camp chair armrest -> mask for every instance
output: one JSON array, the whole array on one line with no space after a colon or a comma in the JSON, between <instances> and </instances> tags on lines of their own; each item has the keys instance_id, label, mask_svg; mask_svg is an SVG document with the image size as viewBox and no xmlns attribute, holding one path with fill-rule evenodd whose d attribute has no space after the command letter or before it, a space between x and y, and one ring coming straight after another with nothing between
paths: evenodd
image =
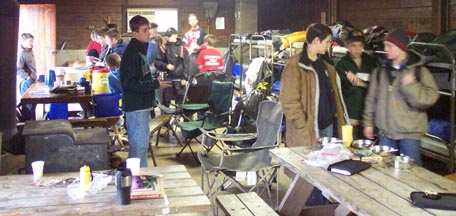
<instances>
[{"instance_id":1,"label":"camp chair armrest","mask_svg":"<svg viewBox=\"0 0 456 216\"><path fill-rule=\"evenodd\" d=\"M232 113L232 111L228 111L226 112L221 113L217 114L216 114L212 112L206 112L204 113L204 117L209 117L211 115L217 118L222 117L227 115L231 115Z\"/></svg>"},{"instance_id":2,"label":"camp chair armrest","mask_svg":"<svg viewBox=\"0 0 456 216\"><path fill-rule=\"evenodd\" d=\"M167 107L163 105L159 104L157 106L160 110L162 112L168 114L174 114L182 112L182 111L179 107L174 104L170 104L170 107Z\"/></svg>"},{"instance_id":3,"label":"camp chair armrest","mask_svg":"<svg viewBox=\"0 0 456 216\"><path fill-rule=\"evenodd\" d=\"M229 111L215 115L218 116L224 116L232 114L232 111Z\"/></svg>"},{"instance_id":4,"label":"camp chair armrest","mask_svg":"<svg viewBox=\"0 0 456 216\"><path fill-rule=\"evenodd\" d=\"M205 132L205 135L213 139L223 141L240 141L249 140L253 139L257 137L257 134L255 133L250 133L232 134L218 134L211 132Z\"/></svg>"},{"instance_id":5,"label":"camp chair armrest","mask_svg":"<svg viewBox=\"0 0 456 216\"><path fill-rule=\"evenodd\" d=\"M446 141L440 137L438 136L427 133L425 133L424 136L428 137L435 140L443 143L447 143L447 141Z\"/></svg>"},{"instance_id":6,"label":"camp chair armrest","mask_svg":"<svg viewBox=\"0 0 456 216\"><path fill-rule=\"evenodd\" d=\"M222 152L225 154L226 153L245 153L258 151L268 149L272 149L278 146L276 145L272 145L274 146L266 146L258 147L240 148L222 148Z\"/></svg>"},{"instance_id":7,"label":"camp chair armrest","mask_svg":"<svg viewBox=\"0 0 456 216\"><path fill-rule=\"evenodd\" d=\"M447 141L442 138L438 136L427 133L425 133L424 136L429 137L429 138L442 143L446 146L447 149L449 149L450 145Z\"/></svg>"}]
</instances>

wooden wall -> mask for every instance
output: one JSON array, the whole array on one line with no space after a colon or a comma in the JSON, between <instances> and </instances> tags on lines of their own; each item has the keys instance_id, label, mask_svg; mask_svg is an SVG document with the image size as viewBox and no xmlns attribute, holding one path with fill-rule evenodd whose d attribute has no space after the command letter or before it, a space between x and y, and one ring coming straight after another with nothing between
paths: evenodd
<instances>
[{"instance_id":1,"label":"wooden wall","mask_svg":"<svg viewBox=\"0 0 456 216\"><path fill-rule=\"evenodd\" d=\"M85 49L90 39L90 31L89 26L93 26L99 28L106 25L105 20L109 15L112 23L116 23L121 31L124 32L123 26L127 20L124 20L126 16L123 12L123 8L130 6L170 7L174 8L178 8L179 14L179 32L182 36L189 27L187 17L189 13L195 13L199 19L200 26L207 29L209 23L205 19L203 6L202 5L203 0L154 0L111 0L107 1L93 0L56 0L57 18L57 22L56 26L57 30L57 45L61 45L63 41L67 41L65 49ZM219 4L216 17L225 17L225 30L215 30L215 25L213 21L211 23L211 33L216 35L221 44L225 44L229 34L234 33L234 0L218 0ZM40 2L36 0L32 3Z\"/></svg>"},{"instance_id":2,"label":"wooden wall","mask_svg":"<svg viewBox=\"0 0 456 216\"><path fill-rule=\"evenodd\" d=\"M259 19L259 30L262 31L270 29L279 29L277 30L290 29L296 31L305 30L310 23L321 22L321 13L324 12L328 14L328 0L260 0L258 1Z\"/></svg>"},{"instance_id":3,"label":"wooden wall","mask_svg":"<svg viewBox=\"0 0 456 216\"><path fill-rule=\"evenodd\" d=\"M337 15L338 19L342 19L351 22L356 27L361 29L375 25L380 25L389 29L397 27L406 29L417 32L432 32L436 33L434 23L437 18L433 12L433 2L439 2L434 0L384 0L380 1L376 0L337 0ZM456 0L449 0L449 17L448 26L450 30L456 28Z\"/></svg>"},{"instance_id":4,"label":"wooden wall","mask_svg":"<svg viewBox=\"0 0 456 216\"><path fill-rule=\"evenodd\" d=\"M330 14L335 16L332 20L341 19L349 21L360 29L375 25L381 25L387 28L399 27L413 31L422 32L435 32L435 10L433 13L433 3L448 1L449 7L448 29L456 29L456 0L330 0L258 0L258 7L259 31L270 29L285 29L289 28L294 31L304 29L309 23L322 21L321 13L325 11L327 22ZM123 20L122 8L126 6L139 6L143 5L161 7L177 7L179 11L179 29L181 35L188 28L187 17L188 13L197 13L202 27L207 28L208 23L204 19L204 11L202 5L203 0L111 0L107 1L101 0L18 0L22 4L55 3L57 11L57 42L57 48L64 41L68 41L66 49L84 49L89 41L90 25L98 28L105 25L103 19L109 16L112 18L112 22L118 24L121 28L126 20ZM227 44L228 35L235 32L235 0L210 0L219 2L217 17L225 16L225 30L216 30L213 21L211 25L211 32L217 36L220 45ZM330 7L334 11L328 11Z\"/></svg>"},{"instance_id":5,"label":"wooden wall","mask_svg":"<svg viewBox=\"0 0 456 216\"><path fill-rule=\"evenodd\" d=\"M449 0L449 6L450 4L449 11L449 29L456 29L456 0Z\"/></svg>"},{"instance_id":6,"label":"wooden wall","mask_svg":"<svg viewBox=\"0 0 456 216\"><path fill-rule=\"evenodd\" d=\"M348 21L358 28L364 28L375 25L380 25L386 27L387 29L397 27L419 32L424 31L429 31L432 27L432 0L384 0L380 1L372 0L338 0L339 12L339 18Z\"/></svg>"}]
</instances>

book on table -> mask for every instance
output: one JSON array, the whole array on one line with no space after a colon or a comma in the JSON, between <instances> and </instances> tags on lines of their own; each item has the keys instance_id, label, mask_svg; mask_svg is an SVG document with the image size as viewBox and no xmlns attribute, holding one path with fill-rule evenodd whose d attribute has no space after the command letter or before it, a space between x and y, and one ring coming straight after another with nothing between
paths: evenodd
<instances>
[{"instance_id":1,"label":"book on table","mask_svg":"<svg viewBox=\"0 0 456 216\"><path fill-rule=\"evenodd\" d=\"M162 181L162 176L154 175L140 175L138 176L132 176L132 180L131 193L130 195L131 199L145 199L160 198L163 196L164 192Z\"/></svg>"},{"instance_id":2,"label":"book on table","mask_svg":"<svg viewBox=\"0 0 456 216\"><path fill-rule=\"evenodd\" d=\"M371 167L372 166L368 163L362 161L354 160L345 160L329 165L328 170L334 173L350 176L358 173L367 169Z\"/></svg>"}]
</instances>

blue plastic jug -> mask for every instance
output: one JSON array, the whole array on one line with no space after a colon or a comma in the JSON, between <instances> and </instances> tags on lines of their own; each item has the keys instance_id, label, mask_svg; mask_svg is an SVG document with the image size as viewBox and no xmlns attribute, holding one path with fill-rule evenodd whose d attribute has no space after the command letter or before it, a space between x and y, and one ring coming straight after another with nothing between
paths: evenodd
<instances>
[{"instance_id":1,"label":"blue plastic jug","mask_svg":"<svg viewBox=\"0 0 456 216\"><path fill-rule=\"evenodd\" d=\"M46 86L53 87L54 85L54 83L56 79L55 71L51 69L48 72L47 76L46 74L46 80L45 82Z\"/></svg>"}]
</instances>

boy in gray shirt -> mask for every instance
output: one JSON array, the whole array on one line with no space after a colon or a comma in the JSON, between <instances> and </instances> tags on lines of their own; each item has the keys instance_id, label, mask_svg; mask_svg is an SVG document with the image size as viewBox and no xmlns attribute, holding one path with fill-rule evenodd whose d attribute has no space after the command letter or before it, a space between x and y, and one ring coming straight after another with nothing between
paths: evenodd
<instances>
[{"instance_id":1,"label":"boy in gray shirt","mask_svg":"<svg viewBox=\"0 0 456 216\"><path fill-rule=\"evenodd\" d=\"M21 96L23 96L28 88L32 85L32 83L36 81L37 77L35 61L34 54L32 49L33 49L34 36L29 33L23 33L21 36L21 47L22 49L19 54L17 60L17 81L19 85L19 91Z\"/></svg>"}]
</instances>

